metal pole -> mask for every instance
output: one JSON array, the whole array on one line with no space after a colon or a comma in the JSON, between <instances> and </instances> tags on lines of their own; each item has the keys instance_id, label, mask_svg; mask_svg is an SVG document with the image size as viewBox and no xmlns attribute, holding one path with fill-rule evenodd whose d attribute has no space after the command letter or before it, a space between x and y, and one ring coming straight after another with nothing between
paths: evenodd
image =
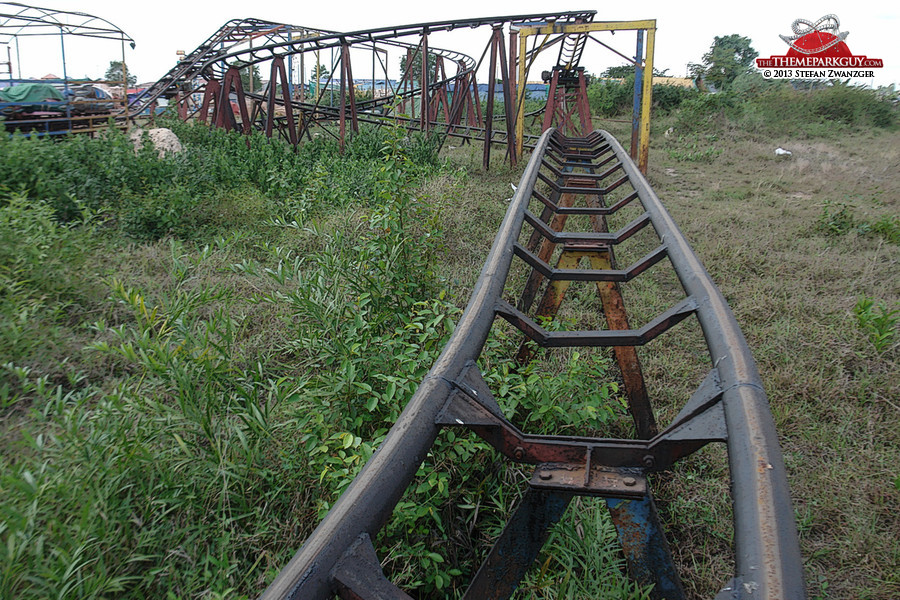
<instances>
[{"instance_id":1,"label":"metal pole","mask_svg":"<svg viewBox=\"0 0 900 600\"><path fill-rule=\"evenodd\" d=\"M519 56L517 88L517 104L518 108L516 114L516 154L518 159L522 159L524 144L524 107L526 78L527 78L525 59L527 50L527 34L520 34L519 39Z\"/></svg>"},{"instance_id":2,"label":"metal pole","mask_svg":"<svg viewBox=\"0 0 900 600\"><path fill-rule=\"evenodd\" d=\"M16 43L17 65L17 69L18 79L22 79L21 67L20 52L19 46L18 37L15 38Z\"/></svg>"},{"instance_id":3,"label":"metal pole","mask_svg":"<svg viewBox=\"0 0 900 600\"><path fill-rule=\"evenodd\" d=\"M65 97L66 95L66 117L68 121L68 128L70 131L72 126L71 119L71 104L69 100L69 92L67 72L63 29L60 26L60 36L62 56L63 78ZM126 90L126 104L127 102L127 88ZM123 63L123 74L124 72L124 61Z\"/></svg>"},{"instance_id":4,"label":"metal pole","mask_svg":"<svg viewBox=\"0 0 900 600\"><path fill-rule=\"evenodd\" d=\"M428 32L427 29L423 32L422 41L421 66L421 99L420 128L427 133L430 128L430 124L429 111L430 113L428 87L429 83L428 64Z\"/></svg>"},{"instance_id":5,"label":"metal pole","mask_svg":"<svg viewBox=\"0 0 900 600\"><path fill-rule=\"evenodd\" d=\"M637 161L639 149L642 98L644 73L643 52L643 42L644 30L638 30L637 35L636 48L634 60L635 72L633 99L632 132L631 137L630 156L633 160Z\"/></svg>"},{"instance_id":6,"label":"metal pole","mask_svg":"<svg viewBox=\"0 0 900 600\"><path fill-rule=\"evenodd\" d=\"M290 98L293 98L293 61L294 57L293 53L288 55L287 76L288 94ZM288 31L288 41L291 42L293 41L293 35L292 37L293 30L291 27Z\"/></svg>"},{"instance_id":7,"label":"metal pole","mask_svg":"<svg viewBox=\"0 0 900 600\"><path fill-rule=\"evenodd\" d=\"M653 27L647 30L647 37L646 58L644 72L643 93L642 91L643 100L641 108L641 127L639 149L638 166L642 173L647 174L649 156L650 124L652 95L653 63L655 44L655 34L656 28L654 19Z\"/></svg>"},{"instance_id":8,"label":"metal pole","mask_svg":"<svg viewBox=\"0 0 900 600\"><path fill-rule=\"evenodd\" d=\"M488 77L487 102L485 120L485 135L483 155L483 167L486 171L489 170L490 161L491 139L493 135L492 128L493 122L494 94L496 79L496 67L498 51L498 38L500 34L498 29L494 29L492 35Z\"/></svg>"},{"instance_id":9,"label":"metal pole","mask_svg":"<svg viewBox=\"0 0 900 600\"><path fill-rule=\"evenodd\" d=\"M122 59L122 69L124 84L123 83L125 100L124 103L124 112L126 127L128 122L129 116L128 112L129 106L127 90L128 90L127 83L128 79L127 74L127 68L125 60L125 44L124 37L121 41ZM151 113L151 123L154 119L155 115L155 107L152 103L150 107Z\"/></svg>"}]
</instances>

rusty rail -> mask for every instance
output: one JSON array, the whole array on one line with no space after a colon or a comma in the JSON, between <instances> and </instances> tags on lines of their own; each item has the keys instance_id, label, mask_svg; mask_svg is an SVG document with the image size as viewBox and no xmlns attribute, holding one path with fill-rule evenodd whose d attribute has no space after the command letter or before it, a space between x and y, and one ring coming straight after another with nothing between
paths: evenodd
<instances>
[{"instance_id":1,"label":"rusty rail","mask_svg":"<svg viewBox=\"0 0 900 600\"><path fill-rule=\"evenodd\" d=\"M471 581L464 599L508 598L537 556L550 530L576 494L604 498L618 533L631 578L653 586L652 598L685 598L652 497L648 476L664 470L713 441L727 444L734 511L735 572L716 599L805 599L801 557L783 461L762 384L745 340L728 305L672 219L618 141L602 130L576 140L549 129L539 140L505 216L466 309L445 348L379 448L309 538L263 594L262 599L377 598L410 598L385 578L371 540L382 529L443 427L469 428L513 462L536 465L528 487L505 529ZM534 435L522 431L506 419L476 363L497 317L510 322L540 347L579 346L612 347L635 428L635 439ZM658 427L636 350L692 316L698 322L709 353L709 370L666 428ZM631 328L620 285L669 264L683 287L681 298L641 327ZM556 315L568 287L574 281L594 282L600 295L606 326L584 331L549 331L538 322ZM626 255L630 244L638 245L637 259L624 270L616 265L616 251ZM509 276L514 258L530 267L524 284ZM518 359L528 360L534 344L522 344ZM519 290L515 306L508 300L510 285ZM565 229L582 222L584 231ZM641 244L651 249L641 256Z\"/></svg>"},{"instance_id":2,"label":"rusty rail","mask_svg":"<svg viewBox=\"0 0 900 600\"><path fill-rule=\"evenodd\" d=\"M438 128L444 135L437 137L441 142L448 136L484 142L483 166L489 168L492 145L503 144L510 162L515 165L522 147L533 147L537 137L516 131L517 112L524 109L516 99L516 67L526 59L517 57L517 30L522 27L581 25L592 21L596 10L487 17L411 24L348 32L335 32L251 19L230 21L128 106L132 114L164 97L175 101L181 119L195 116L214 125L248 133L256 128L270 137L276 133L295 146L305 137L311 139L310 127L321 126L325 135L334 135L343 145L347 137L357 131L360 122L381 124L390 121L429 133ZM459 52L435 47L428 42L432 34L479 27L491 29L492 33L479 60ZM562 127L574 127L565 107L577 96L582 132L590 131L589 118L585 119L586 95L583 83L579 90L568 84L558 86L561 96L553 95L551 117L566 116ZM568 69L577 69L587 38L584 33L554 33L555 41L547 43L548 47L560 41L560 58ZM306 93L302 78L304 55L317 60L323 51L332 55L325 84L317 77L314 92ZM271 63L269 90L244 90L238 71L265 63ZM406 55L407 65L396 84L388 77L387 50ZM351 54L368 56L371 52L371 77L362 77L352 66ZM356 84L371 80L373 98L356 100ZM297 57L301 63L300 87L291 80L290 61ZM487 92L483 107L476 75L487 78ZM495 93L503 94L504 115L494 114ZM376 95L376 62L381 68L382 94ZM415 75L413 65L427 55L427 67ZM329 125L337 121L339 134L331 131ZM337 106L332 95L339 85ZM505 27L509 32L508 44L503 35Z\"/></svg>"}]
</instances>

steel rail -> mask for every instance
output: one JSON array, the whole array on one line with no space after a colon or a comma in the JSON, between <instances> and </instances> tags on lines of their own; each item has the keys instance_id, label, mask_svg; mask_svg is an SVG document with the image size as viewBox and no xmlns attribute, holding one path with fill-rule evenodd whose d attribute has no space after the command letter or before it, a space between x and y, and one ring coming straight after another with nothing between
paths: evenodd
<instances>
[{"instance_id":1,"label":"steel rail","mask_svg":"<svg viewBox=\"0 0 900 600\"><path fill-rule=\"evenodd\" d=\"M467 590L464 599L508 598L537 556L551 526L560 519L573 495L604 497L634 580L653 587L651 598L681 599L685 596L656 511L647 478L712 442L724 442L728 452L734 510L735 573L715 599L801 600L806 597L798 539L782 456L763 387L747 344L726 301L660 201L621 145L608 132L596 131L584 138L566 138L553 128L541 135L506 213L464 313L440 355L373 456L262 596L263 600L345 598L410 598L386 579L371 540L382 530L443 427L464 427L476 433L510 460L536 466L523 498ZM475 363L497 318L506 319L541 347L613 346L638 439L534 435L522 431L507 420ZM658 432L634 347L647 343L693 315L697 317L713 367L670 424ZM641 327L630 328L618 284L670 264L682 285L685 298ZM570 280L596 282L608 328L590 331L546 331L527 313L543 281L545 292L536 315L553 318ZM612 248L639 232L657 246L626 270L616 269ZM502 299L513 261L517 257L532 269L517 308ZM628 205L635 209L637 199L644 214L611 235L605 218ZM605 179L615 179L622 170L631 189L615 192L622 198L607 205ZM563 232L569 214L590 215L591 232ZM528 244L519 243L525 223L533 229ZM523 342L518 358L525 361L534 349ZM588 207L572 211L576 197L583 197ZM562 246L556 269L548 260ZM590 258L590 269L577 269L582 258ZM528 210L531 203L543 209L539 217ZM550 187L544 169L558 178ZM564 169L555 170L548 157Z\"/></svg>"},{"instance_id":2,"label":"steel rail","mask_svg":"<svg viewBox=\"0 0 900 600\"><path fill-rule=\"evenodd\" d=\"M731 478L734 515L736 574L733 598L795 599L805 597L802 560L783 458L763 385L747 342L726 300L653 190L617 140L605 132L604 137L612 146L630 179L661 240L666 244L673 267L686 293L698 299L697 316L708 346L711 360L721 381Z\"/></svg>"},{"instance_id":3,"label":"steel rail","mask_svg":"<svg viewBox=\"0 0 900 600\"><path fill-rule=\"evenodd\" d=\"M536 181L539 164L530 164L525 171L520 189L514 196L480 276L474 288L470 302L442 353L392 427L383 443L298 552L267 589L261 598L265 600L329 598L333 593L334 582L329 579L331 571L358 536L364 533L372 537L382 528L434 442L441 427L434 423L454 389L451 383L468 363L479 356L494 320L493 305L502 292L513 254L512 243L522 226L529 197L526 192ZM550 137L547 131L536 146L536 153L542 153Z\"/></svg>"},{"instance_id":4,"label":"steel rail","mask_svg":"<svg viewBox=\"0 0 900 600\"><path fill-rule=\"evenodd\" d=\"M251 19L229 21L155 84L149 92L132 101L132 112L138 112L185 81L204 74L209 78L215 78L214 70L218 69L220 75L230 66L244 67L276 58L339 47L345 44L355 45L381 43L405 48L411 45L397 39L402 37L466 28L474 28L488 25L509 24L588 21L592 20L597 11L571 11L567 12L488 17L390 26L344 33ZM289 30L314 31L317 35L260 45L255 47L238 50L215 49L214 45L227 39L233 46L247 40L246 36L234 35L247 30L255 33L260 25L273 26L280 25ZM450 50L429 47L429 53L443 56L465 67L464 71L468 74L475 66L475 61L466 55ZM454 80L464 73L459 73L445 81Z\"/></svg>"},{"instance_id":5,"label":"steel rail","mask_svg":"<svg viewBox=\"0 0 900 600\"><path fill-rule=\"evenodd\" d=\"M722 395L734 489L738 574L741 585L730 585L736 596L745 597L738 588L760 592L746 597L787 598L803 597L803 588L799 554L781 458L762 388L747 346L724 300L674 224L633 163L624 159L624 149L607 134L603 134L626 173L645 210L665 247L671 262L688 296L695 299L698 318L705 335L717 377L721 377ZM595 152L582 149L569 155L569 165L578 165L577 156L599 157ZM567 140L567 146L592 146L576 140ZM551 211L563 215L563 206ZM557 185L556 192L565 188ZM549 199L540 197L545 204Z\"/></svg>"},{"instance_id":6,"label":"steel rail","mask_svg":"<svg viewBox=\"0 0 900 600\"><path fill-rule=\"evenodd\" d=\"M210 61L203 66L207 66L219 60L230 61L239 60L242 65L265 61L277 56L337 47L345 43L386 43L406 36L419 35L424 31L430 34L438 32L447 32L463 28L476 28L484 26L497 26L506 24L517 25L553 22L575 22L592 20L597 11L573 11L553 13L538 13L522 15L497 16L444 21L426 22L384 27L323 35L310 39L279 42L227 54ZM249 54L259 54L259 56L246 57Z\"/></svg>"}]
</instances>

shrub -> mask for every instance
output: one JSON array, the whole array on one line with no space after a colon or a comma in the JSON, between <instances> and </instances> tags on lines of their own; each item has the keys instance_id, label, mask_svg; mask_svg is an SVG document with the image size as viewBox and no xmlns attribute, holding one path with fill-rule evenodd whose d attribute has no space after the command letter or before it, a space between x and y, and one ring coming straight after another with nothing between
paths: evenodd
<instances>
[{"instance_id":1,"label":"shrub","mask_svg":"<svg viewBox=\"0 0 900 600\"><path fill-rule=\"evenodd\" d=\"M726 93L718 93L714 94L698 94L685 100L681 105L676 122L676 129L680 131L700 131L723 125L729 117L734 115L736 109L733 95Z\"/></svg>"},{"instance_id":2,"label":"shrub","mask_svg":"<svg viewBox=\"0 0 900 600\"><path fill-rule=\"evenodd\" d=\"M892 128L897 120L897 110L888 98L870 89L837 83L804 90L796 89L787 82L768 82L754 72L738 76L727 92L697 96L682 103L678 119L678 127L696 130L723 125L730 120L745 128L759 132L785 134L798 133L829 133L844 127L869 127Z\"/></svg>"},{"instance_id":3,"label":"shrub","mask_svg":"<svg viewBox=\"0 0 900 600\"><path fill-rule=\"evenodd\" d=\"M664 112L669 112L678 108L686 101L697 96L700 92L696 89L673 85L658 84L653 86L652 98L654 107Z\"/></svg>"},{"instance_id":4,"label":"shrub","mask_svg":"<svg viewBox=\"0 0 900 600\"><path fill-rule=\"evenodd\" d=\"M592 114L607 117L616 116L631 109L633 103L634 85L634 76L630 76L623 82L604 80L594 80L587 89L587 95Z\"/></svg>"},{"instance_id":5,"label":"shrub","mask_svg":"<svg viewBox=\"0 0 900 600\"><path fill-rule=\"evenodd\" d=\"M895 308L889 309L884 301L879 301L867 296L861 296L854 308L859 328L866 334L878 353L882 353L893 344L896 336L897 327L900 322L900 304Z\"/></svg>"}]
</instances>

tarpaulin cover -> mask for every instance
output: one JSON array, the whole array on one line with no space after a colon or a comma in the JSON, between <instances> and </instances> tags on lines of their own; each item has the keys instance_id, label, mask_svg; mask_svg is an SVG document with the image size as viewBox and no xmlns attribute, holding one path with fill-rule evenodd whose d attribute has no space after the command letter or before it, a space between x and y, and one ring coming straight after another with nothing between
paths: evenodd
<instances>
[{"instance_id":1,"label":"tarpaulin cover","mask_svg":"<svg viewBox=\"0 0 900 600\"><path fill-rule=\"evenodd\" d=\"M26 83L3 89L0 89L0 101L5 102L28 102L39 103L47 100L60 101L65 100L63 96L53 85L44 83Z\"/></svg>"}]
</instances>

